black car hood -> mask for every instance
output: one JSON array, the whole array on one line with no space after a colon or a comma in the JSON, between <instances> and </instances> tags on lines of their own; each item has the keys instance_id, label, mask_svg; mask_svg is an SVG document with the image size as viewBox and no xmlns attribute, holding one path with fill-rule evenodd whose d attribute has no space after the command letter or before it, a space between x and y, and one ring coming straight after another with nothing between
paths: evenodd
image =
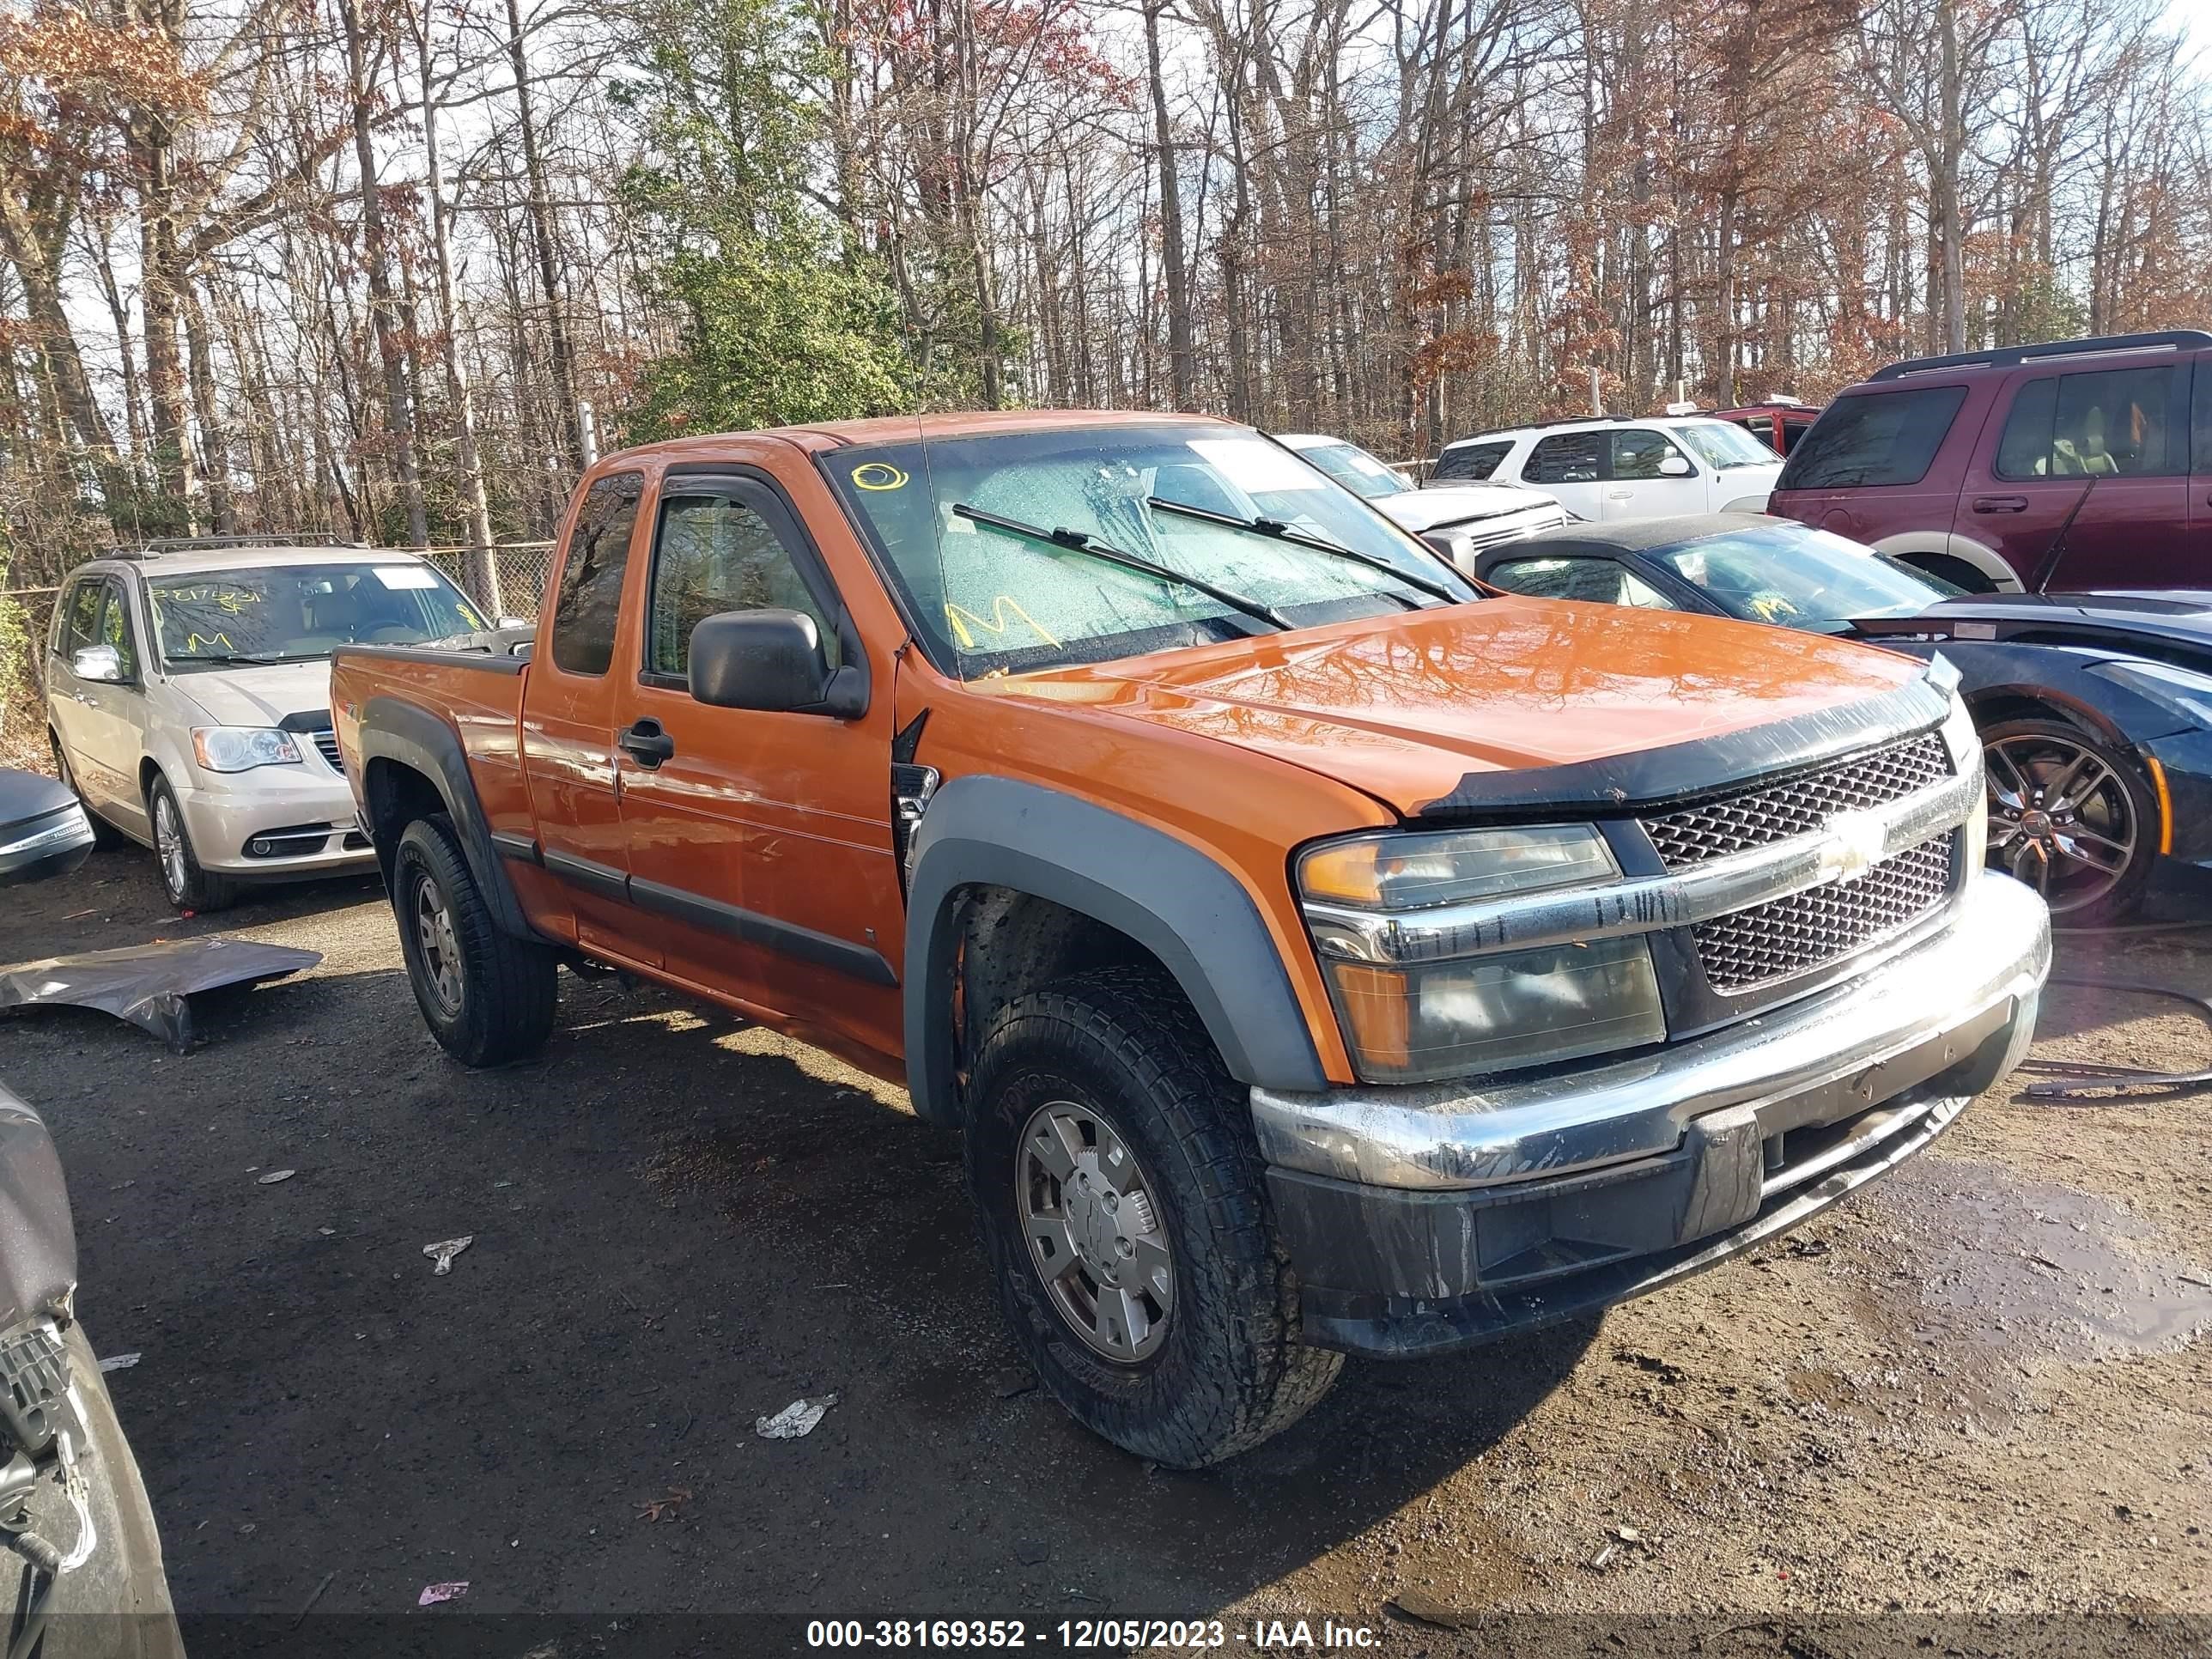
<instances>
[{"instance_id":1,"label":"black car hood","mask_svg":"<svg viewBox=\"0 0 2212 1659\"><path fill-rule=\"evenodd\" d=\"M2106 647L2196 667L2212 668L2212 594L2187 592L2130 591L2046 595L2015 594L1966 595L1947 599L1915 616L1860 619L1851 625L1854 634L1867 639L1974 640Z\"/></svg>"},{"instance_id":2,"label":"black car hood","mask_svg":"<svg viewBox=\"0 0 2212 1659\"><path fill-rule=\"evenodd\" d=\"M0 1085L0 1330L8 1330L29 1317L45 1315L67 1319L78 1275L71 1209L58 1153L43 1121L33 1109Z\"/></svg>"}]
</instances>

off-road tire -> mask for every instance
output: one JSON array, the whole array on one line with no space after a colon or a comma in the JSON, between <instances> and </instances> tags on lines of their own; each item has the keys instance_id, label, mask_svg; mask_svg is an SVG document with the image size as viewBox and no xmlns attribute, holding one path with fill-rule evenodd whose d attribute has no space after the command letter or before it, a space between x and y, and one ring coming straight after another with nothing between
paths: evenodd
<instances>
[{"instance_id":1,"label":"off-road tire","mask_svg":"<svg viewBox=\"0 0 2212 1659\"><path fill-rule=\"evenodd\" d=\"M558 995L556 957L550 949L510 935L498 926L486 903L448 818L442 814L414 820L403 832L394 855L392 894L409 980L427 1024L447 1052L470 1067L495 1066L527 1057L543 1047L555 1023ZM445 1007L418 927L416 906L427 882L442 902L458 950L459 1006Z\"/></svg>"},{"instance_id":2,"label":"off-road tire","mask_svg":"<svg viewBox=\"0 0 2212 1659\"><path fill-rule=\"evenodd\" d=\"M147 787L146 796L149 828L155 840L157 867L166 896L178 910L204 913L222 910L236 903L241 888L233 878L204 870L198 860L184 816L167 779L156 772ZM180 854L180 868L173 871L162 851L161 826L165 806L173 823Z\"/></svg>"},{"instance_id":3,"label":"off-road tire","mask_svg":"<svg viewBox=\"0 0 2212 1659\"><path fill-rule=\"evenodd\" d=\"M91 806L78 787L58 734L50 730L49 741L56 776L70 792L84 811L93 831L95 849L108 850L129 844L127 836L100 817Z\"/></svg>"},{"instance_id":4,"label":"off-road tire","mask_svg":"<svg viewBox=\"0 0 2212 1659\"><path fill-rule=\"evenodd\" d=\"M2127 922L2138 910L2158 856L2161 809L2142 759L2133 750L2063 719L2018 719L1993 723L1978 732L1985 750L2008 738L2045 737L2071 744L2091 754L2112 770L2126 791L2135 819L2135 849L2133 856L2113 885L2093 901L2052 913L2057 926L2081 929L2110 927Z\"/></svg>"},{"instance_id":5,"label":"off-road tire","mask_svg":"<svg viewBox=\"0 0 2212 1659\"><path fill-rule=\"evenodd\" d=\"M967 1173L995 1285L1014 1336L1050 1393L1084 1425L1129 1452L1174 1468L1213 1464L1250 1449L1294 1423L1325 1395L1340 1369L1342 1357L1302 1343L1297 1285L1276 1230L1243 1091L1231 1080L1188 1003L1145 969L1115 968L1072 978L1014 1000L992 1019L975 1054L965 1138ZM1074 1334L1045 1289L1023 1233L1015 1195L1017 1141L1037 1106L1062 1099L1109 1120L1143 1168L1174 1257L1176 1291L1164 1340L1147 1358L1127 1364L1104 1359Z\"/></svg>"}]
</instances>

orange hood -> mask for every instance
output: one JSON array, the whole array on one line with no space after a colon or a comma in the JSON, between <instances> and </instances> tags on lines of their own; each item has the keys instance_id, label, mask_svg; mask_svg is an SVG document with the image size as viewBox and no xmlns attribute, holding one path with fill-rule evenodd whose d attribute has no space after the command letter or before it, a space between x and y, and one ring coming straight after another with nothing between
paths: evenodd
<instances>
[{"instance_id":1,"label":"orange hood","mask_svg":"<svg viewBox=\"0 0 2212 1659\"><path fill-rule=\"evenodd\" d=\"M1925 665L1911 659L1820 635L1680 613L1519 598L1496 598L1468 605L977 684L970 689L1081 706L1257 750L1347 783L1409 815L1451 792L1468 774L1570 764L1652 749L1849 705L1921 678Z\"/></svg>"}]
</instances>

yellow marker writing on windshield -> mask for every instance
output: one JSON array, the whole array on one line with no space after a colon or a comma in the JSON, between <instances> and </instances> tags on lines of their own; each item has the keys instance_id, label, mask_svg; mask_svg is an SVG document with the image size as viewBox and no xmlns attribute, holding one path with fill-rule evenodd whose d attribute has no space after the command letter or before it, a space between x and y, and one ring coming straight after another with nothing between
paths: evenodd
<instances>
[{"instance_id":1,"label":"yellow marker writing on windshield","mask_svg":"<svg viewBox=\"0 0 2212 1659\"><path fill-rule=\"evenodd\" d=\"M909 482L909 475L898 468L884 462L866 462L854 467L849 476L854 486L864 490L885 491L899 489Z\"/></svg>"},{"instance_id":2,"label":"yellow marker writing on windshield","mask_svg":"<svg viewBox=\"0 0 2212 1659\"><path fill-rule=\"evenodd\" d=\"M962 649L974 649L975 641L969 626L998 636L1007 631L1009 613L1018 618L1054 648L1060 648L1060 642L1035 621L1018 603L1005 594L994 597L989 620L949 601L945 605L945 612Z\"/></svg>"}]
</instances>

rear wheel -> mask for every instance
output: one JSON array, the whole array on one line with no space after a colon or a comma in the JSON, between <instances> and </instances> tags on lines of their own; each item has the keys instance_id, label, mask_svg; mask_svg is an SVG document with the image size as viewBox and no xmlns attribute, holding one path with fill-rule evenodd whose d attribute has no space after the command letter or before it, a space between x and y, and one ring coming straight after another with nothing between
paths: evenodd
<instances>
[{"instance_id":1,"label":"rear wheel","mask_svg":"<svg viewBox=\"0 0 2212 1659\"><path fill-rule=\"evenodd\" d=\"M428 1028L448 1053L471 1066L494 1066L526 1057L541 1048L553 1026L557 1006L556 963L553 952L543 945L514 938L496 925L447 817L416 819L403 832L394 858L392 892L403 953L412 988Z\"/></svg>"},{"instance_id":2,"label":"rear wheel","mask_svg":"<svg viewBox=\"0 0 2212 1659\"><path fill-rule=\"evenodd\" d=\"M95 848L103 850L127 845L127 838L98 815L85 799L75 779L58 734L50 731L49 742L57 778L70 791L84 811L93 831Z\"/></svg>"},{"instance_id":3,"label":"rear wheel","mask_svg":"<svg viewBox=\"0 0 2212 1659\"><path fill-rule=\"evenodd\" d=\"M2046 897L2055 918L2075 926L2096 926L2122 921L2137 907L2156 854L2160 821L2158 806L2136 759L2069 723L2054 720L2021 720L1994 724L1983 732L1990 802L1988 862L2034 887Z\"/></svg>"},{"instance_id":4,"label":"rear wheel","mask_svg":"<svg viewBox=\"0 0 2212 1659\"><path fill-rule=\"evenodd\" d=\"M1139 969L1091 974L1016 1000L993 1021L975 1059L966 1146L969 1179L1006 1316L1046 1387L1082 1424L1125 1449L1174 1467L1200 1467L1237 1455L1292 1424L1328 1392L1341 1358L1301 1343L1297 1288L1275 1230L1246 1104L1182 1000Z\"/></svg>"},{"instance_id":5,"label":"rear wheel","mask_svg":"<svg viewBox=\"0 0 2212 1659\"><path fill-rule=\"evenodd\" d=\"M1899 561L1968 593L1988 593L1998 591L1996 582L1976 565L1959 556L1937 553L1909 553L1897 556Z\"/></svg>"},{"instance_id":6,"label":"rear wheel","mask_svg":"<svg viewBox=\"0 0 2212 1659\"><path fill-rule=\"evenodd\" d=\"M235 881L202 869L175 794L165 778L156 773L148 788L147 800L159 867L167 897L178 909L204 913L227 908L236 902L240 888Z\"/></svg>"}]
</instances>

